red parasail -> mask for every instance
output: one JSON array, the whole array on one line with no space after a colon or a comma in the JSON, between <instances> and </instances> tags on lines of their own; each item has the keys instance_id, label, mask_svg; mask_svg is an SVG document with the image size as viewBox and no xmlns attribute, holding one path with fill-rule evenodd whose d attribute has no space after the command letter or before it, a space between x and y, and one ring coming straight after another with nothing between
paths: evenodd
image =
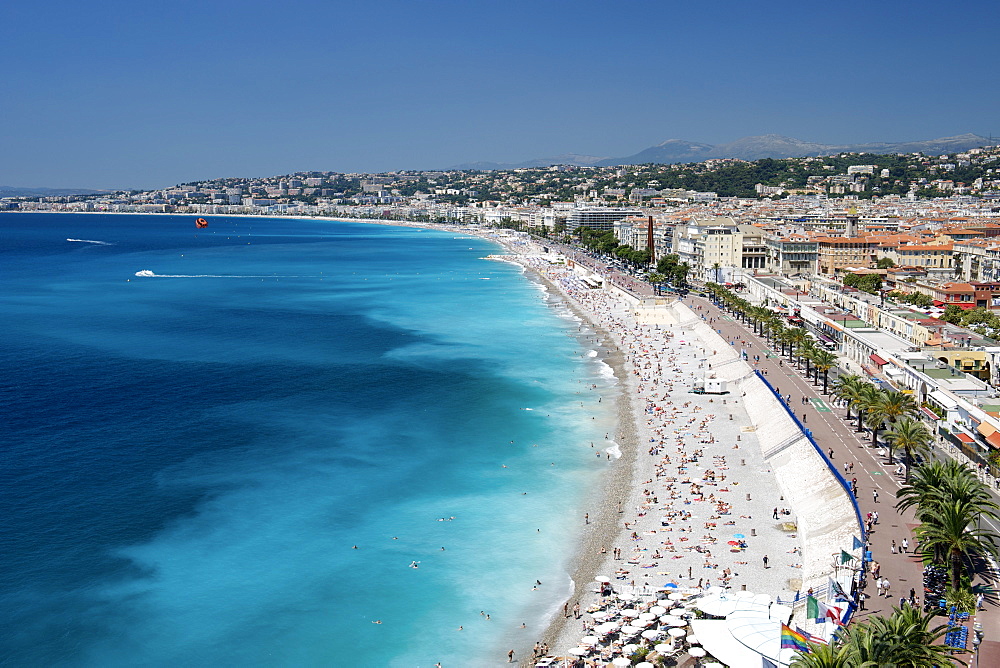
<instances>
[{"instance_id":1,"label":"red parasail","mask_svg":"<svg viewBox=\"0 0 1000 668\"><path fill-rule=\"evenodd\" d=\"M198 218L196 221L196 225L199 229L203 228L207 228L208 224L207 220L203 218Z\"/></svg>"}]
</instances>

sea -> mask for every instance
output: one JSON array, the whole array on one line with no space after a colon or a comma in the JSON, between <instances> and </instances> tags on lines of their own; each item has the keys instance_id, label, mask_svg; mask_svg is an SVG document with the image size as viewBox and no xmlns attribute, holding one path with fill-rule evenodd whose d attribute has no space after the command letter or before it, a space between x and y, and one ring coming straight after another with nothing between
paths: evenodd
<instances>
[{"instance_id":1,"label":"sea","mask_svg":"<svg viewBox=\"0 0 1000 668\"><path fill-rule=\"evenodd\" d=\"M199 229L194 216L0 213L0 666L58 666L488 666L506 663L508 649L532 646L570 593L572 556L594 496L611 465L601 449L613 446L616 382L585 324L514 264L484 259L502 249L492 241L459 232L330 220L213 216Z\"/></svg>"}]
</instances>

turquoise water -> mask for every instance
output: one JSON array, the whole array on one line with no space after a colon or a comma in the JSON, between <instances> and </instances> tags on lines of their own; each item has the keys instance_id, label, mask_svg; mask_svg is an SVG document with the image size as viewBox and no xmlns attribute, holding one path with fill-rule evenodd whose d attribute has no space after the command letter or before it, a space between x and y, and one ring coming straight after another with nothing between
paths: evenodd
<instances>
[{"instance_id":1,"label":"turquoise water","mask_svg":"<svg viewBox=\"0 0 1000 668\"><path fill-rule=\"evenodd\" d=\"M0 573L0 656L9 665L151 666L204 665L388 666L487 665L504 662L508 647L532 644L569 589L567 552L581 526L585 488L595 486L606 466L590 446L612 428L611 380L578 339L579 323L511 265L481 259L498 248L489 242L448 232L325 221L213 218L206 230L195 230L193 217L32 214L0 214L0 310L6 330L0 350L3 471L0 522L4 567Z\"/></svg>"}]
</instances>

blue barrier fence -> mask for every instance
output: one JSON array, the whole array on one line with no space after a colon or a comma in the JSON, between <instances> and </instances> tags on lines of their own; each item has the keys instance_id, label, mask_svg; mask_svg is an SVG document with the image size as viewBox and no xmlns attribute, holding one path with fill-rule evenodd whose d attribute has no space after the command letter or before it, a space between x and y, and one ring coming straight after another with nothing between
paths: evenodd
<instances>
[{"instance_id":1,"label":"blue barrier fence","mask_svg":"<svg viewBox=\"0 0 1000 668\"><path fill-rule=\"evenodd\" d=\"M755 375L759 378L778 400L780 404L799 429L807 438L810 443L826 464L828 468L835 478L845 490L853 508L862 543L867 544L867 537L861 511L856 498L852 492L850 482L846 480L827 455L812 437L812 432L806 428L780 394L774 388L760 370L754 370ZM843 623L848 623L853 615L855 606L851 603Z\"/></svg>"}]
</instances>

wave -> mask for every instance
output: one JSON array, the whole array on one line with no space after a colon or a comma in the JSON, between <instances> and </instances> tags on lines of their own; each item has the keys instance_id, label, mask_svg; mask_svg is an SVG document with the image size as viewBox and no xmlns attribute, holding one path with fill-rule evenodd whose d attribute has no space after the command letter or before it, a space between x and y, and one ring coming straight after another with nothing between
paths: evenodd
<instances>
[{"instance_id":1,"label":"wave","mask_svg":"<svg viewBox=\"0 0 1000 668\"><path fill-rule=\"evenodd\" d=\"M108 242L101 241L97 240L91 240L81 239L67 238L66 241L69 242L75 242L92 244L99 245L113 245Z\"/></svg>"},{"instance_id":2,"label":"wave","mask_svg":"<svg viewBox=\"0 0 1000 668\"><path fill-rule=\"evenodd\" d=\"M609 365L603 361L599 361L599 374L603 377L609 380L616 380L614 369Z\"/></svg>"}]
</instances>

